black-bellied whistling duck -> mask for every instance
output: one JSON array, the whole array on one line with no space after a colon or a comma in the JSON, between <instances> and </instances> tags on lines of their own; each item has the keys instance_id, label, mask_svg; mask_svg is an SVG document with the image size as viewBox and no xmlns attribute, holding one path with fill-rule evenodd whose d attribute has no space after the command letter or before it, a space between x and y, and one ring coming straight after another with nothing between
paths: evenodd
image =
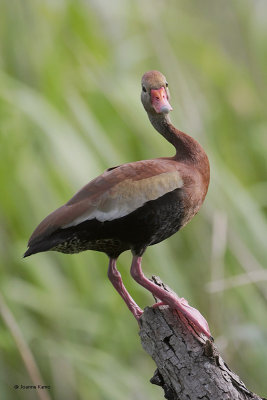
<instances>
[{"instance_id":1,"label":"black-bellied whistling duck","mask_svg":"<svg viewBox=\"0 0 267 400\"><path fill-rule=\"evenodd\" d=\"M131 270L132 277L141 285L150 291L163 304L167 305L181 313L194 325L196 330L210 336L209 326L203 316L183 299L177 297L158 286L145 277L141 268L142 257L147 247L165 240L187 224L198 211L205 198L209 183L209 162L204 150L196 140L175 128L170 121L169 112L173 109L169 103L169 91L166 79L159 71L149 71L143 75L141 99L150 121L156 130L175 147L176 153L174 157L133 162L109 169L86 185L71 198L67 203L50 214L37 226L30 239L24 257L40 252L51 250L67 253L76 253L87 250L94 250L106 253L109 259L108 277L138 321L143 311L129 294L124 286L119 272L116 267L116 260L121 253L131 249L133 256Z\"/></svg>"}]
</instances>

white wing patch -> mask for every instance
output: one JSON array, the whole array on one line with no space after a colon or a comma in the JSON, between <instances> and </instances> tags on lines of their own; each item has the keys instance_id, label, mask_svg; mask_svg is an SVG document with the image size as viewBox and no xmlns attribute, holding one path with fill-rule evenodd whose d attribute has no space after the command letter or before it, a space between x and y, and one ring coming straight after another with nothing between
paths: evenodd
<instances>
[{"instance_id":1,"label":"white wing patch","mask_svg":"<svg viewBox=\"0 0 267 400\"><path fill-rule=\"evenodd\" d=\"M129 179L119 183L103 194L97 203L93 205L91 204L88 205L88 211L76 218L68 224L61 227L64 228L77 225L82 222L96 218L97 220L102 222L117 219L127 215L134 211L149 201L157 199L165 194L183 186L183 182L177 170L173 172L167 172L140 180L135 180Z\"/></svg>"}]
</instances>

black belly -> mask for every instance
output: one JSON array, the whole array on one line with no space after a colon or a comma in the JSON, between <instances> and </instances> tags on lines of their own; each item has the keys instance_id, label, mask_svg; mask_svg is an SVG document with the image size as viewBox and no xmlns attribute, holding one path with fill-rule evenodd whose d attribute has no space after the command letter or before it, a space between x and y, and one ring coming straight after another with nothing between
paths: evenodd
<instances>
[{"instance_id":1,"label":"black belly","mask_svg":"<svg viewBox=\"0 0 267 400\"><path fill-rule=\"evenodd\" d=\"M86 221L75 226L58 230L51 235L47 240L52 244L49 250L53 250L65 253L77 253L86 250L94 250L106 253L108 256L116 258L125 250L132 249L136 255L142 255L146 247L160 242L172 235L180 229L185 215L181 189L177 189L172 192L168 193L156 200L150 201L130 214L121 218L111 221L101 222L95 219Z\"/></svg>"}]
</instances>

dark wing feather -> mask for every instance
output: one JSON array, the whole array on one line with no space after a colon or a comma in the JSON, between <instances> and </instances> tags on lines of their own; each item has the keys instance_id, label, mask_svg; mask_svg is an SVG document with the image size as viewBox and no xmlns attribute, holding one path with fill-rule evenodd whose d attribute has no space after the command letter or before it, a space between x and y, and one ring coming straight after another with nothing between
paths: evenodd
<instances>
[{"instance_id":1,"label":"dark wing feather","mask_svg":"<svg viewBox=\"0 0 267 400\"><path fill-rule=\"evenodd\" d=\"M46 237L58 229L76 225L86 220L95 218L101 221L116 219L133 211L148 201L153 200L177 188L182 186L183 182L177 169L177 164L171 159L165 159L146 160L132 163L124 164L112 170L108 170L87 184L72 197L67 203L50 214L38 225L30 238L28 245L31 246L36 240L40 241L42 238Z\"/></svg>"}]
</instances>

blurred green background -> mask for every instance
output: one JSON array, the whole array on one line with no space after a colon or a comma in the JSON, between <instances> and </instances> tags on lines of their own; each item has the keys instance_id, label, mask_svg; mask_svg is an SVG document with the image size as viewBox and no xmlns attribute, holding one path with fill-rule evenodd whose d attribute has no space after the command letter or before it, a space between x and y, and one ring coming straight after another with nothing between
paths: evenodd
<instances>
[{"instance_id":1,"label":"blurred green background","mask_svg":"<svg viewBox=\"0 0 267 400\"><path fill-rule=\"evenodd\" d=\"M205 315L224 358L250 389L261 395L267 395L267 282L267 217L267 134L267 47L266 0L228 0L221 2L210 0L146 0L75 0L7 0L0 3L0 46L0 179L1 185L0 208L0 285L1 289L0 306L0 391L2 399L57 399L122 400L163 399L162 391L148 382L156 367L140 346L137 324L107 278L107 256L93 252L70 256L50 252L22 260L28 238L37 224L50 212L65 202L83 185L107 168L125 162L174 154L172 148L151 126L140 102L140 78L148 69L158 69L167 76L172 97L172 120L175 125L199 140L208 153L211 164L211 185L205 204L198 216L182 231L165 242L150 248L144 256L143 269L148 276L156 274ZM142 307L153 303L152 297L129 277L131 255L125 252L120 258L119 267L128 289ZM50 391L14 390L14 384L32 385L37 382L52 386Z\"/></svg>"}]
</instances>

